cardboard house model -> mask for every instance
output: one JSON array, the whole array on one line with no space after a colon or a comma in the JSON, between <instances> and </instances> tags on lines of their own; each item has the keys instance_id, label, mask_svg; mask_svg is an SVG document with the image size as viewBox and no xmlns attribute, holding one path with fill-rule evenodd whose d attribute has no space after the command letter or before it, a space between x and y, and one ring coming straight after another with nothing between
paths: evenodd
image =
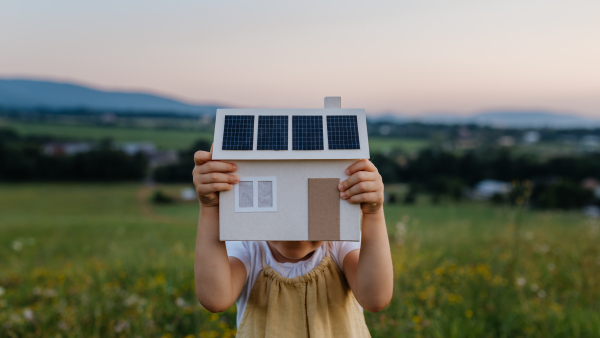
<instances>
[{"instance_id":1,"label":"cardboard house model","mask_svg":"<svg viewBox=\"0 0 600 338\"><path fill-rule=\"evenodd\" d=\"M325 98L325 109L217 109L213 150L213 160L221 160L237 164L240 181L231 191L220 192L220 240L248 240L313 241L321 240L342 241L358 241L360 237L360 206L340 199L339 183L348 178L344 170L357 160L370 158L365 114L364 109L340 109L340 97Z\"/></svg>"}]
</instances>

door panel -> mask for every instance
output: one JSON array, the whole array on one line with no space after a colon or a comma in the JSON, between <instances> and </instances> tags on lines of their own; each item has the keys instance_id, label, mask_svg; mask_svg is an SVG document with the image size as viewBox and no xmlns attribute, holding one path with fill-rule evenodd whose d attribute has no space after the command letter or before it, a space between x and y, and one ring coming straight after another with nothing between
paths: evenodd
<instances>
[{"instance_id":1,"label":"door panel","mask_svg":"<svg viewBox=\"0 0 600 338\"><path fill-rule=\"evenodd\" d=\"M340 194L338 187L340 180L339 178L308 178L308 235L310 241L333 240L340 240Z\"/></svg>"}]
</instances>

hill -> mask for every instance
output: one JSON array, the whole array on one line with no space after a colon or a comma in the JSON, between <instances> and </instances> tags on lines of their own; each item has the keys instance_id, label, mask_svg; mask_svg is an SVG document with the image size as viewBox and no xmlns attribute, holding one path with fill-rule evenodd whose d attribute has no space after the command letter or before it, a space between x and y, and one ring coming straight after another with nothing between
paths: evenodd
<instances>
[{"instance_id":1,"label":"hill","mask_svg":"<svg viewBox=\"0 0 600 338\"><path fill-rule=\"evenodd\" d=\"M168 97L139 92L107 91L100 90L76 84L22 79L0 79L0 108L23 110L37 109L56 110L74 110L81 109L102 112L153 113L170 113L196 115L214 114L220 106L212 105L196 105L182 102Z\"/></svg>"}]
</instances>

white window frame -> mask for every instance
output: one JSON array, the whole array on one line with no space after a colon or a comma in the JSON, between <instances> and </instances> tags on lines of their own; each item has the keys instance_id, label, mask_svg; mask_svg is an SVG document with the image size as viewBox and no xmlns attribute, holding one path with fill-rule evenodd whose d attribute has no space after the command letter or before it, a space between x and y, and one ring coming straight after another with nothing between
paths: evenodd
<instances>
[{"instance_id":1,"label":"white window frame","mask_svg":"<svg viewBox=\"0 0 600 338\"><path fill-rule=\"evenodd\" d=\"M277 186L276 177L240 177L240 181L234 185L235 212L277 212ZM272 207L258 207L258 181L267 181L272 182L272 194L273 202ZM253 207L247 207L243 208L239 207L239 182L243 182L253 181Z\"/></svg>"}]
</instances>

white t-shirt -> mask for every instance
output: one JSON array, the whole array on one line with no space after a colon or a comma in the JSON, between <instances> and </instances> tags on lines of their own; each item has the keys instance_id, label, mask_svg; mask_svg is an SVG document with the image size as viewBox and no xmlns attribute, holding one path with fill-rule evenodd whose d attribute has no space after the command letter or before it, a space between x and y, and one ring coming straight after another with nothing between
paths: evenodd
<instances>
[{"instance_id":1,"label":"white t-shirt","mask_svg":"<svg viewBox=\"0 0 600 338\"><path fill-rule=\"evenodd\" d=\"M294 263L280 263L275 260L266 242L262 241L227 241L226 246L228 255L240 259L245 266L247 272L247 276L245 284L236 302L237 308L237 325L240 326L246 306L255 282L262 268L261 254L259 246L261 244L265 253L266 263L283 277L292 278L303 275L313 270L321 261L326 254L327 241L320 247L316 249L313 255L307 260ZM343 272L343 260L348 253L354 250L360 249L360 242L347 242L335 241L330 244L331 251L331 256L338 266Z\"/></svg>"}]
</instances>

